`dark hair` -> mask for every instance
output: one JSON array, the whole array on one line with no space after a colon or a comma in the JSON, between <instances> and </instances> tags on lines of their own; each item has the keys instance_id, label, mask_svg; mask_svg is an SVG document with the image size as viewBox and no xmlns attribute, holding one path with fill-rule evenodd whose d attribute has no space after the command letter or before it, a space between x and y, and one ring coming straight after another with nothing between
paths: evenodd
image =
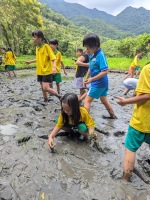
<instances>
[{"instance_id":1,"label":"dark hair","mask_svg":"<svg viewBox=\"0 0 150 200\"><path fill-rule=\"evenodd\" d=\"M99 37L95 34L93 33L89 33L91 34L86 35L83 40L83 46L87 46L91 48L95 48L95 47L99 48L100 46L100 41Z\"/></svg>"},{"instance_id":2,"label":"dark hair","mask_svg":"<svg viewBox=\"0 0 150 200\"><path fill-rule=\"evenodd\" d=\"M8 47L7 51L12 51L11 47Z\"/></svg>"},{"instance_id":3,"label":"dark hair","mask_svg":"<svg viewBox=\"0 0 150 200\"><path fill-rule=\"evenodd\" d=\"M148 40L147 43L148 45L150 42L150 40Z\"/></svg>"},{"instance_id":4,"label":"dark hair","mask_svg":"<svg viewBox=\"0 0 150 200\"><path fill-rule=\"evenodd\" d=\"M6 51L6 48L2 48L0 49Z\"/></svg>"},{"instance_id":5,"label":"dark hair","mask_svg":"<svg viewBox=\"0 0 150 200\"><path fill-rule=\"evenodd\" d=\"M44 38L44 34L41 30L37 30L33 32L32 33L33 38L35 36L36 36L42 39L42 41L45 41L43 42L48 43L45 37Z\"/></svg>"},{"instance_id":6,"label":"dark hair","mask_svg":"<svg viewBox=\"0 0 150 200\"><path fill-rule=\"evenodd\" d=\"M141 49L137 49L136 52L136 54L141 53L142 53Z\"/></svg>"},{"instance_id":7,"label":"dark hair","mask_svg":"<svg viewBox=\"0 0 150 200\"><path fill-rule=\"evenodd\" d=\"M49 42L49 44L56 45L58 45L58 40L56 39L51 39Z\"/></svg>"},{"instance_id":8,"label":"dark hair","mask_svg":"<svg viewBox=\"0 0 150 200\"><path fill-rule=\"evenodd\" d=\"M81 114L80 112L80 108L78 98L76 94L74 93L68 93L64 95L61 99L61 107L63 102L64 103L68 104L68 105L72 111L72 119L75 126L77 126L79 123ZM68 115L64 112L63 108L61 108L62 118L63 116L63 122L68 125L69 123L69 119Z\"/></svg>"},{"instance_id":9,"label":"dark hair","mask_svg":"<svg viewBox=\"0 0 150 200\"><path fill-rule=\"evenodd\" d=\"M75 51L78 52L83 53L83 49L79 48Z\"/></svg>"}]
</instances>

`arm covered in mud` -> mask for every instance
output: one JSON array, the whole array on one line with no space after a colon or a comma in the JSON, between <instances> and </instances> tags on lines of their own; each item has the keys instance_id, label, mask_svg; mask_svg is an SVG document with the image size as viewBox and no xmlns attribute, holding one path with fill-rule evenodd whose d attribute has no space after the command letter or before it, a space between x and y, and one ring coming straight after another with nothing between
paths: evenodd
<instances>
[{"instance_id":1,"label":"arm covered in mud","mask_svg":"<svg viewBox=\"0 0 150 200\"><path fill-rule=\"evenodd\" d=\"M140 94L142 95L138 95L131 98L126 99L122 97L118 96L115 97L118 98L117 103L122 106L124 106L128 104L133 104L145 102L145 101L150 100L150 94Z\"/></svg>"},{"instance_id":2,"label":"arm covered in mud","mask_svg":"<svg viewBox=\"0 0 150 200\"><path fill-rule=\"evenodd\" d=\"M53 140L55 136L56 136L60 129L60 127L59 129L56 125L55 127L50 134L48 139L48 143L51 148L55 147L54 146L54 140Z\"/></svg>"}]
</instances>

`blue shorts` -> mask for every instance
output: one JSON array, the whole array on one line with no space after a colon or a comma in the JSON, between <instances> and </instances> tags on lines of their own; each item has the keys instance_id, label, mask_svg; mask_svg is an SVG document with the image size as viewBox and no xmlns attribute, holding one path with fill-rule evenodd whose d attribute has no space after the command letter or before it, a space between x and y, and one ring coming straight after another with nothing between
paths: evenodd
<instances>
[{"instance_id":1,"label":"blue shorts","mask_svg":"<svg viewBox=\"0 0 150 200\"><path fill-rule=\"evenodd\" d=\"M107 96L108 88L108 87L103 88L99 88L93 87L91 86L89 90L87 95L92 98L97 99L98 99L102 96Z\"/></svg>"},{"instance_id":2,"label":"blue shorts","mask_svg":"<svg viewBox=\"0 0 150 200\"><path fill-rule=\"evenodd\" d=\"M128 130L128 131L125 141L125 147L129 150L133 152L135 152L139 149L143 142L148 143L146 144L150 144L150 133L144 133L139 131L135 129L129 125Z\"/></svg>"}]
</instances>

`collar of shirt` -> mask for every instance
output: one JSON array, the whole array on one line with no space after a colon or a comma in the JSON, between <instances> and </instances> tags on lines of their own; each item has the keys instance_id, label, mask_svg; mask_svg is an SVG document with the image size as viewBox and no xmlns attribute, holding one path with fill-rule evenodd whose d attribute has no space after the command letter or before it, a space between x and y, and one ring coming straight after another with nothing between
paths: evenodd
<instances>
[{"instance_id":1,"label":"collar of shirt","mask_svg":"<svg viewBox=\"0 0 150 200\"><path fill-rule=\"evenodd\" d=\"M91 60L96 57L101 50L101 48L99 48L90 59Z\"/></svg>"}]
</instances>

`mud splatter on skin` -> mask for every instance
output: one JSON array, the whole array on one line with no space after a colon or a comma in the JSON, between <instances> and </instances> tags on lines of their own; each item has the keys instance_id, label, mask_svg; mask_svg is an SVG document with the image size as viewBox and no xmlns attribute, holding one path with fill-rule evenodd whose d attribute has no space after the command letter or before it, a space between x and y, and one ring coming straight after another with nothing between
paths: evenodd
<instances>
[{"instance_id":1,"label":"mud splatter on skin","mask_svg":"<svg viewBox=\"0 0 150 200\"><path fill-rule=\"evenodd\" d=\"M118 119L104 119L102 115L107 116L108 114L103 105L97 99L92 103L91 114L94 118L96 122L96 132L98 136L98 142L100 146L100 151L94 147L94 152L88 143L77 140L73 138L60 135L55 139L57 153L51 153L48 145L47 138L55 124L54 121L57 118L60 111L60 101L55 97L49 95L49 104L44 104L40 85L36 82L36 78L34 70L26 70L22 71L18 71L18 77L11 80L6 78L2 72L0 75L0 83L1 87L0 104L1 109L0 116L0 125L14 125L18 127L17 131L12 134L2 135L0 129L0 197L4 199L20 200L29 200L38 199L44 193L45 200L53 199L70 200L115 200L119 199L146 200L150 195L149 185L148 183L150 176L149 164L150 152L145 143L137 153L137 161L135 167L138 173L132 173L131 183L125 183L121 179L123 168L123 158L125 149L123 143L128 126L132 111L134 105L129 105L125 107L121 107L117 105L113 96L118 95L123 95L124 89L122 82L124 75L119 73L110 74L109 99L112 104ZM62 94L72 91L71 81L70 79L61 84ZM68 76L73 78L73 71L70 71ZM17 145L18 139L22 139L21 145ZM131 91L127 96L133 96ZM26 141L23 140L28 137L32 137ZM75 90L76 94L80 91Z\"/></svg>"}]
</instances>

